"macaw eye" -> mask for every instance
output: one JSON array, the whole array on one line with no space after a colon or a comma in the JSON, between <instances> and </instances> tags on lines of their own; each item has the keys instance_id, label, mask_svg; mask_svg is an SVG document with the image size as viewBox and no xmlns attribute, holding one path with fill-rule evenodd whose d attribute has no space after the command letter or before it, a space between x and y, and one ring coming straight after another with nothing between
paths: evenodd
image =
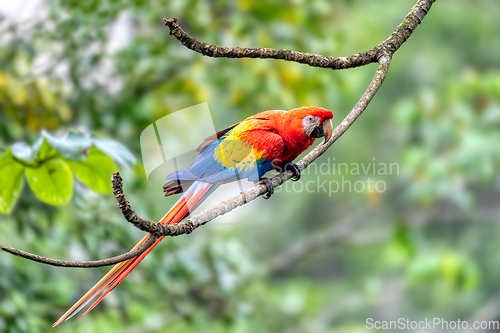
<instances>
[{"instance_id":1,"label":"macaw eye","mask_svg":"<svg viewBox=\"0 0 500 333\"><path fill-rule=\"evenodd\" d=\"M310 116L307 117L307 118L309 122L312 122L310 123L314 122L314 117Z\"/></svg>"}]
</instances>

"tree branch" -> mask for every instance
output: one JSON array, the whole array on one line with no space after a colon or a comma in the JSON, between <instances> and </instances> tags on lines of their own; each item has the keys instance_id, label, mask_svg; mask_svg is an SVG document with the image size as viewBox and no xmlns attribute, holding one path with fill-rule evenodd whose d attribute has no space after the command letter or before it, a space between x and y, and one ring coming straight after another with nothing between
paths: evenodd
<instances>
[{"instance_id":1,"label":"tree branch","mask_svg":"<svg viewBox=\"0 0 500 333\"><path fill-rule=\"evenodd\" d=\"M328 57L320 55L287 50L279 50L267 48L238 48L222 47L199 42L182 30L175 19L165 19L165 24L173 35L186 47L203 55L211 57L244 58L278 59L306 64L310 66L335 69L344 69L362 66L378 61L378 67L373 78L365 92L353 108L340 124L336 127L330 140L316 147L297 163L300 169L304 169L326 151L336 140L342 136L366 108L375 95L387 75L392 56L410 36L428 12L435 0L418 0L414 7L405 17L403 21L389 37L371 50L346 57ZM212 207L190 218L175 224L160 224L137 216L125 199L122 188L122 179L117 172L112 179L114 193L125 219L141 230L149 232L152 236L140 247L122 255L104 260L72 262L46 258L9 247L0 244L1 249L12 254L51 265L69 267L97 267L112 264L129 259L142 253L160 236L174 236L191 233L196 228L253 200L267 192L267 185L257 185ZM279 174L271 179L274 186L279 186L294 176L288 171Z\"/></svg>"},{"instance_id":2,"label":"tree branch","mask_svg":"<svg viewBox=\"0 0 500 333\"><path fill-rule=\"evenodd\" d=\"M129 221L140 229L154 234L157 236L176 236L181 234L188 233L212 220L233 210L238 207L248 203L267 192L267 185L257 185L228 199L188 219L186 219L176 224L158 224L150 220L142 219L136 223ZM300 169L303 170L326 151L341 135L345 133L355 120L360 116L376 93L383 81L389 68L390 60L390 56L382 56L379 61L379 66L372 81L363 95L351 111L339 125L334 130L331 139L327 142L316 147L297 163ZM279 186L289 179L293 176L292 172L288 171L279 174L271 179L271 181L275 187ZM123 212L124 216L128 213Z\"/></svg>"},{"instance_id":3,"label":"tree branch","mask_svg":"<svg viewBox=\"0 0 500 333\"><path fill-rule=\"evenodd\" d=\"M379 62L380 57L384 55L392 56L410 36L423 19L430 9L432 5L436 0L419 0L412 9L405 17L403 21L389 37L371 50L359 53L346 57L334 57L281 49L259 48L222 47L200 42L185 32L178 24L176 18L166 19L164 17L165 24L169 29L171 34L189 49L209 57L244 58L276 59L306 64L313 67L330 68L334 70L352 68L366 65L375 62Z\"/></svg>"},{"instance_id":4,"label":"tree branch","mask_svg":"<svg viewBox=\"0 0 500 333\"><path fill-rule=\"evenodd\" d=\"M347 57L329 57L316 54L281 49L261 48L221 47L200 42L185 32L177 23L176 18L166 19L164 17L165 24L170 30L170 34L177 38L181 43L189 49L209 57L242 58L276 59L306 64L313 67L329 68L334 69L344 69L362 66L377 61L377 51L374 49Z\"/></svg>"},{"instance_id":5,"label":"tree branch","mask_svg":"<svg viewBox=\"0 0 500 333\"><path fill-rule=\"evenodd\" d=\"M132 209L123 192L123 180L118 171L117 173L113 174L112 179L113 192L118 203L118 206L126 220L140 230L148 232L157 236L176 236L182 234L187 234L192 232L194 228L191 224L187 222L180 224L160 224L144 218L140 218Z\"/></svg>"}]
</instances>

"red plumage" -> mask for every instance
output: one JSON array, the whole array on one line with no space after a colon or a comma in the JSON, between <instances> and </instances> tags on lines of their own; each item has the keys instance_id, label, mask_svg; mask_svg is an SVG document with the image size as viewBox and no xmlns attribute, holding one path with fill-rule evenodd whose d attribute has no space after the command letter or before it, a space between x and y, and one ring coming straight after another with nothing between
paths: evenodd
<instances>
[{"instance_id":1,"label":"red plumage","mask_svg":"<svg viewBox=\"0 0 500 333\"><path fill-rule=\"evenodd\" d=\"M281 168L292 161L313 144L314 140L322 136L327 140L331 137L333 129L331 121L333 115L331 111L316 107L303 107L286 112L282 111L267 111L259 113L205 140L197 150L200 154L193 164L189 167L176 173L176 178L167 177L170 181L164 186L165 194L169 195L183 192L185 188L181 185L190 185L188 189L174 206L166 213L158 223L178 223L189 214L190 210L196 207L220 184L238 179L234 172L240 170L242 177L250 180L261 179L264 174L272 168ZM85 313L89 312L95 306L129 274L163 237L161 237L146 251L139 256L118 264L107 274L57 321L54 326L73 316L100 294L101 295L90 307ZM255 155L254 163L241 163L248 160L249 151ZM150 235L141 240L136 246L140 246Z\"/></svg>"}]
</instances>

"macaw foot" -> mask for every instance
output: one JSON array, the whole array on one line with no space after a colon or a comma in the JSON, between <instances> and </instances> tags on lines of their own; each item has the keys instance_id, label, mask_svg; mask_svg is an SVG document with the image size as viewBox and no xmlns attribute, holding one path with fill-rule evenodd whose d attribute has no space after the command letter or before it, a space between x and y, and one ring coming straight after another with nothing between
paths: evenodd
<instances>
[{"instance_id":1,"label":"macaw foot","mask_svg":"<svg viewBox=\"0 0 500 333\"><path fill-rule=\"evenodd\" d=\"M268 193L267 191L263 196L264 199L269 199L272 195L274 192L274 186L271 181L267 178L261 178L259 182L256 184L266 185L268 189Z\"/></svg>"},{"instance_id":2,"label":"macaw foot","mask_svg":"<svg viewBox=\"0 0 500 333\"><path fill-rule=\"evenodd\" d=\"M294 163L288 163L287 165L286 163L285 169L286 171L290 171L294 174L293 175L291 178L292 181L298 181L301 177L301 171L298 165Z\"/></svg>"}]
</instances>

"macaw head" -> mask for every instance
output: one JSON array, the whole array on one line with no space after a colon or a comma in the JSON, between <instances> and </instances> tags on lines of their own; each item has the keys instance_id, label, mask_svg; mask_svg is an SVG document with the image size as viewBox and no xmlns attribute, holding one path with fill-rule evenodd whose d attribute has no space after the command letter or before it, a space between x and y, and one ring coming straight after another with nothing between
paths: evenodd
<instances>
[{"instance_id":1,"label":"macaw head","mask_svg":"<svg viewBox=\"0 0 500 333\"><path fill-rule=\"evenodd\" d=\"M308 137L312 139L323 137L325 137L325 142L331 138L333 131L333 127L331 119L333 118L333 113L326 109L318 107L300 107L302 108L293 109L288 112L292 119L292 126L301 130Z\"/></svg>"}]
</instances>

